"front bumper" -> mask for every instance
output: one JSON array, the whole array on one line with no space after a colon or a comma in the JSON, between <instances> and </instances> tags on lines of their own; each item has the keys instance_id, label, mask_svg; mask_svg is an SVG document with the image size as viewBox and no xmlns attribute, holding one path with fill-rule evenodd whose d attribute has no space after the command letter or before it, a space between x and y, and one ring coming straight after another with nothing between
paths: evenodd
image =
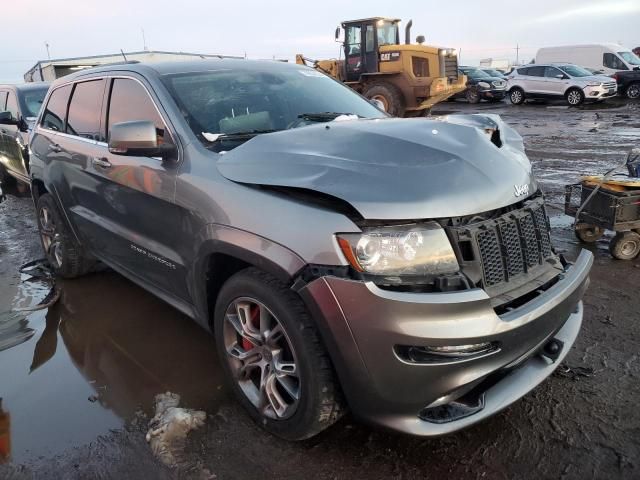
<instances>
[{"instance_id":1,"label":"front bumper","mask_svg":"<svg viewBox=\"0 0 640 480\"><path fill-rule=\"evenodd\" d=\"M506 94L506 90L504 89L491 89L489 90L478 90L479 95L480 94L481 99L502 99L504 98Z\"/></svg>"},{"instance_id":2,"label":"front bumper","mask_svg":"<svg viewBox=\"0 0 640 480\"><path fill-rule=\"evenodd\" d=\"M524 395L551 374L570 349L577 336L582 320L581 298L588 284L588 274L594 259L589 252L583 251L575 263L566 269L557 283L527 303L499 317L491 307L488 295L482 289L432 294L407 293L383 290L373 284L329 276L316 279L302 288L300 293L316 318L338 373L345 395L354 414L366 421L410 434L426 436L445 434L468 426L501 410ZM484 356L433 363L411 363L399 357L394 348L399 345L423 346L446 346L494 342L501 348ZM472 415L435 423L418 417L425 408L452 402L480 389L485 405ZM564 344L554 363L537 355L552 337Z\"/></svg>"},{"instance_id":3,"label":"front bumper","mask_svg":"<svg viewBox=\"0 0 640 480\"><path fill-rule=\"evenodd\" d=\"M588 86L583 89L584 94L586 100L593 99L601 99L615 97L617 94L617 86L609 88L605 88L604 86Z\"/></svg>"}]
</instances>

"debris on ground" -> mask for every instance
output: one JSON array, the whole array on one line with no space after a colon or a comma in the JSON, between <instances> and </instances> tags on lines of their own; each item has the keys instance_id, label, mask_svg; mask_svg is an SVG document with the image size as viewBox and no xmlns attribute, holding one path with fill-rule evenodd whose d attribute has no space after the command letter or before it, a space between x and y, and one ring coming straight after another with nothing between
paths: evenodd
<instances>
[{"instance_id":1,"label":"debris on ground","mask_svg":"<svg viewBox=\"0 0 640 480\"><path fill-rule=\"evenodd\" d=\"M180 400L180 395L173 393L167 392L155 396L155 415L149 423L149 428L146 438L155 456L163 463L168 466L181 466L186 438L189 432L204 425L206 418L206 412L178 407Z\"/></svg>"},{"instance_id":2,"label":"debris on ground","mask_svg":"<svg viewBox=\"0 0 640 480\"><path fill-rule=\"evenodd\" d=\"M553 373L557 376L573 379L571 380L579 380L580 377L590 377L594 376L596 372L593 368L589 367L577 366L572 366L565 364L561 364L559 368Z\"/></svg>"}]
</instances>

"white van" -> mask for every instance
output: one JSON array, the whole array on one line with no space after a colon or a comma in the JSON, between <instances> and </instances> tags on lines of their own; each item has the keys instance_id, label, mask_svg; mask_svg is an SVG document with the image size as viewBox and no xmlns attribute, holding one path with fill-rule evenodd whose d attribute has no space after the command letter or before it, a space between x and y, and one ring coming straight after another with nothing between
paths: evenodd
<instances>
[{"instance_id":1,"label":"white van","mask_svg":"<svg viewBox=\"0 0 640 480\"><path fill-rule=\"evenodd\" d=\"M640 58L627 48L617 44L593 44L589 45L579 45L552 47L542 48L538 50L534 63L569 63L596 70L600 70L605 74L610 75L619 71L630 70L640 70Z\"/></svg>"}]
</instances>

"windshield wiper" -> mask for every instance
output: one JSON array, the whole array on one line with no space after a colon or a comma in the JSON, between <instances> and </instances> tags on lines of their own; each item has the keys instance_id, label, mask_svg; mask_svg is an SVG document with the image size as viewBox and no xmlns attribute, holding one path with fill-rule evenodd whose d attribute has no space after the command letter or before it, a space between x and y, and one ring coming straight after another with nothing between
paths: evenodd
<instances>
[{"instance_id":1,"label":"windshield wiper","mask_svg":"<svg viewBox=\"0 0 640 480\"><path fill-rule=\"evenodd\" d=\"M341 116L353 116L355 115L361 118L360 116L352 113L334 112L314 112L312 113L303 113L297 116L298 118L310 121L322 122L325 121L331 121Z\"/></svg>"},{"instance_id":2,"label":"windshield wiper","mask_svg":"<svg viewBox=\"0 0 640 480\"><path fill-rule=\"evenodd\" d=\"M249 139L261 134L272 133L278 131L274 129L268 129L264 130L253 130L240 132L228 133L216 133L214 134L206 132L202 132L203 137L208 141L212 143L227 140L238 140Z\"/></svg>"}]
</instances>

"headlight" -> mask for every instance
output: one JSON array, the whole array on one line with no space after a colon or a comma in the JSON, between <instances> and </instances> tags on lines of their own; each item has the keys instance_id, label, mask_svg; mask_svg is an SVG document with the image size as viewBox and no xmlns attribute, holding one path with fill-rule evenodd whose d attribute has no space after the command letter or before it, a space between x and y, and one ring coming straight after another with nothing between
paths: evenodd
<instances>
[{"instance_id":1,"label":"headlight","mask_svg":"<svg viewBox=\"0 0 640 480\"><path fill-rule=\"evenodd\" d=\"M342 251L352 267L361 272L388 277L417 276L430 276L448 273L454 273L459 271L459 266L454 252L444 230L435 221L419 225L409 225L385 227L366 229L360 234L337 234L338 242Z\"/></svg>"},{"instance_id":2,"label":"headlight","mask_svg":"<svg viewBox=\"0 0 640 480\"><path fill-rule=\"evenodd\" d=\"M477 85L482 88L490 88L490 84L486 82L482 81L479 81Z\"/></svg>"},{"instance_id":3,"label":"headlight","mask_svg":"<svg viewBox=\"0 0 640 480\"><path fill-rule=\"evenodd\" d=\"M600 83L589 83L585 86L592 87L600 87L603 85Z\"/></svg>"}]
</instances>

